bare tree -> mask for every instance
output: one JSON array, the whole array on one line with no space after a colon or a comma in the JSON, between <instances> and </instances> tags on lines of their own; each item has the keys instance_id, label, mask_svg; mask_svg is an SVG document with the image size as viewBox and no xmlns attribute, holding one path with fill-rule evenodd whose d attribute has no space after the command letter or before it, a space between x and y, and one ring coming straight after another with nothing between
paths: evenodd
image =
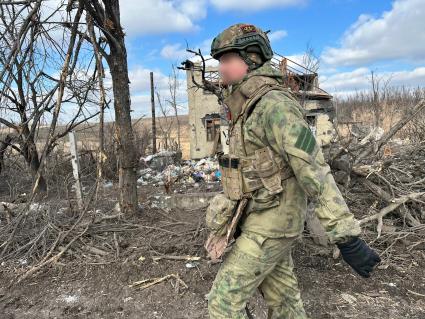
<instances>
[{"instance_id":1,"label":"bare tree","mask_svg":"<svg viewBox=\"0 0 425 319\"><path fill-rule=\"evenodd\" d=\"M87 27L88 31L93 47L95 55L97 72L98 77L99 93L99 130L98 134L99 144L98 150L97 171L97 178L100 182L103 178L103 164L106 158L105 150L104 125L104 111L106 104L106 92L103 80L105 76L103 64L102 59L102 55L100 49L100 43L97 41L94 29L92 16L86 14ZM98 183L98 192L100 188L101 184L102 183Z\"/></svg>"},{"instance_id":2,"label":"bare tree","mask_svg":"<svg viewBox=\"0 0 425 319\"><path fill-rule=\"evenodd\" d=\"M302 65L307 69L312 72L317 73L319 69L320 65L320 59L315 52L315 50L311 45L310 43L307 43L305 52L304 53L302 59Z\"/></svg>"},{"instance_id":3,"label":"bare tree","mask_svg":"<svg viewBox=\"0 0 425 319\"><path fill-rule=\"evenodd\" d=\"M173 110L170 106L170 103L163 99L158 89L155 90L157 98L158 105L162 116L159 118L157 118L157 123L161 134L162 140L162 149L169 150L173 149L172 141L171 136L171 132L174 125L174 119L170 116Z\"/></svg>"},{"instance_id":4,"label":"bare tree","mask_svg":"<svg viewBox=\"0 0 425 319\"><path fill-rule=\"evenodd\" d=\"M382 116L385 106L387 99L388 88L391 81L391 77L386 78L382 76L377 76L375 71L371 71L371 76L370 80L371 88L372 99L370 105L373 111L374 117L374 127L377 128L382 126Z\"/></svg>"},{"instance_id":5,"label":"bare tree","mask_svg":"<svg viewBox=\"0 0 425 319\"><path fill-rule=\"evenodd\" d=\"M180 81L179 83L178 73L176 68L175 65L172 65L172 72L169 77L168 84L168 86L170 97L167 101L173 110L177 126L177 140L178 148L181 149L181 140L180 121L178 115L178 110L180 107L179 103L178 105L178 100L177 93L180 87Z\"/></svg>"},{"instance_id":6,"label":"bare tree","mask_svg":"<svg viewBox=\"0 0 425 319\"><path fill-rule=\"evenodd\" d=\"M12 130L10 137L2 142L4 150L10 145L22 155L35 178L33 192L47 190L47 185L43 175L43 162L56 145L58 140L80 124L94 117L97 113L87 115L85 111L90 99L90 93L94 84L94 79L90 74L90 68L83 70L79 55L82 44L81 36L77 40L77 29L82 10L77 11L73 20L69 11L63 21L51 21L52 17L58 18L57 12L65 10L65 4L61 4L46 17L42 13L41 1L29 1L22 4L16 2L0 3L0 18L3 23L0 29L0 62L4 67L0 74L0 122ZM62 106L64 102L73 107L77 106L72 117L61 131L55 132ZM53 31L61 31L50 26L54 25L59 26L66 23L72 25L70 34L64 27L60 27L69 37L69 42L63 37L58 39L52 36ZM46 129L40 130L40 124L43 119L50 120L50 125L47 136L40 136ZM37 148L36 141L45 138L45 145L41 154ZM59 80L55 75L62 69Z\"/></svg>"},{"instance_id":7,"label":"bare tree","mask_svg":"<svg viewBox=\"0 0 425 319\"><path fill-rule=\"evenodd\" d=\"M120 207L122 212L132 214L136 212L138 208L137 187L137 179L136 175L137 163L136 151L134 145L134 137L131 120L129 78L128 74L127 55L125 43L125 36L120 21L120 8L118 0L95 0L91 1L87 0L80 0L85 10L93 18L93 24L99 31L103 35L102 39L108 44L109 49L109 53L98 47L99 50L108 63L112 77L115 115L119 166L119 197ZM90 37L85 38L91 42Z\"/></svg>"}]
</instances>

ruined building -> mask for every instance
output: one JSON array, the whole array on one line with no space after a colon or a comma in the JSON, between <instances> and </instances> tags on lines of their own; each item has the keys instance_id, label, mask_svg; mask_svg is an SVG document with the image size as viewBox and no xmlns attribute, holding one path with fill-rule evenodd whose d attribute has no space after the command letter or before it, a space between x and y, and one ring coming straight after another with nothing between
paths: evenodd
<instances>
[{"instance_id":1,"label":"ruined building","mask_svg":"<svg viewBox=\"0 0 425 319\"><path fill-rule=\"evenodd\" d=\"M196 87L192 80L192 75L196 82L201 83L201 72L196 70L200 69L195 67L195 70L187 70L187 77L188 102L189 114L190 138L190 158L197 159L213 155L218 151L227 152L226 138L228 126L222 115L223 113L222 108L219 104L216 96L208 91ZM285 85L291 89L299 98L301 104L307 112L307 120L318 141L321 145L325 145L330 142L334 135L334 131L332 122L334 115L334 109L331 95L319 88L318 78L318 74L287 58L277 55L272 59L272 65L281 71ZM217 67L207 67L205 76L207 80L214 82L218 82L219 78Z\"/></svg>"}]
</instances>

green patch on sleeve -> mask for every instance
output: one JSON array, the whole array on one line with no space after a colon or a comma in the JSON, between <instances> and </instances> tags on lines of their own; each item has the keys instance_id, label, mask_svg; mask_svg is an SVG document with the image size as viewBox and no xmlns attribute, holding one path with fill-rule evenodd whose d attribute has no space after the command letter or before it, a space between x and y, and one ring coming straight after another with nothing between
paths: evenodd
<instances>
[{"instance_id":1,"label":"green patch on sleeve","mask_svg":"<svg viewBox=\"0 0 425 319\"><path fill-rule=\"evenodd\" d=\"M302 127L301 131L299 135L295 144L295 147L302 150L311 155L312 154L316 144L316 141L314 136L310 129L306 127Z\"/></svg>"}]
</instances>

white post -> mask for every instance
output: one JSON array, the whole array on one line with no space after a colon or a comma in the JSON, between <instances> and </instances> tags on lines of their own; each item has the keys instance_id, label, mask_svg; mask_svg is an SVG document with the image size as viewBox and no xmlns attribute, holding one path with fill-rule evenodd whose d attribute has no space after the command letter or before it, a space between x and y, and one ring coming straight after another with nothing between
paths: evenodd
<instances>
[{"instance_id":1,"label":"white post","mask_svg":"<svg viewBox=\"0 0 425 319\"><path fill-rule=\"evenodd\" d=\"M71 161L73 170L73 174L75 181L75 187L77 199L77 201L79 209L83 209L83 196L81 183L80 178L79 160L78 159L77 144L75 135L74 131L70 131L69 134Z\"/></svg>"}]
</instances>

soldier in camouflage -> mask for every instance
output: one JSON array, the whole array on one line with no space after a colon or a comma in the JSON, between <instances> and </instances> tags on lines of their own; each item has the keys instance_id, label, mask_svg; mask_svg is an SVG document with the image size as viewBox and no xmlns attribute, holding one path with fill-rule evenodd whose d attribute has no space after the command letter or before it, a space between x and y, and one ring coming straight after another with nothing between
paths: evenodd
<instances>
[{"instance_id":1,"label":"soldier in camouflage","mask_svg":"<svg viewBox=\"0 0 425 319\"><path fill-rule=\"evenodd\" d=\"M350 212L331 174L330 169L324 159L321 149L304 118L304 110L288 89L282 86L282 75L271 67L270 61L273 54L267 34L254 25L236 24L219 34L212 42L211 55L220 62L219 68L222 81L226 88L224 103L230 111L231 120L229 132L229 154L219 158L224 194L220 194L210 205L207 221L216 221L230 216L229 209L244 198L249 200L239 224L241 232L220 268L208 297L209 316L214 319L248 318L245 309L246 303L258 287L269 307L268 318L295 319L307 318L300 295L291 254L293 244L303 231L308 197L317 205L315 211L331 243L338 245L344 260L361 276L369 277L375 265L380 261L379 257L359 236L361 232L358 222Z\"/></svg>"}]
</instances>

